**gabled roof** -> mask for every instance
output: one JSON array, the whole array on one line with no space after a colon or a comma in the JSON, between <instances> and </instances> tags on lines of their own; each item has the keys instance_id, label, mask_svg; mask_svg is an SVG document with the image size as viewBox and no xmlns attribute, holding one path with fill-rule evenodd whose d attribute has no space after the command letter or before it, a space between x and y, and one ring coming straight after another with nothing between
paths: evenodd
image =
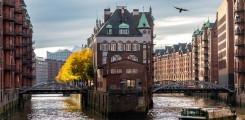
<instances>
[{"instance_id":1,"label":"gabled roof","mask_svg":"<svg viewBox=\"0 0 245 120\"><path fill-rule=\"evenodd\" d=\"M150 26L145 15L145 13L142 13L138 26L138 28L150 28Z\"/></svg>"},{"instance_id":2,"label":"gabled roof","mask_svg":"<svg viewBox=\"0 0 245 120\"><path fill-rule=\"evenodd\" d=\"M124 13L121 12L121 9L116 9L114 12L106 22L105 20L105 23L100 29L97 35L97 36L122 36L119 33L119 25L122 24L127 24L129 27L129 34L127 35L122 35L125 36L142 36L142 33L138 30L137 25L138 22L135 19L132 14L129 13L127 9L124 9ZM108 35L107 35L106 28L106 27L108 24L112 25L112 34Z\"/></svg>"}]
</instances>

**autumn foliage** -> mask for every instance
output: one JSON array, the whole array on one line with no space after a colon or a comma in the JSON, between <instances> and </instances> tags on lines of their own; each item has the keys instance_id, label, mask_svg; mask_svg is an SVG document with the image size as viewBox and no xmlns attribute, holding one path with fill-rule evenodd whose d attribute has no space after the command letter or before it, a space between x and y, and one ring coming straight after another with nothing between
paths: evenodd
<instances>
[{"instance_id":1,"label":"autumn foliage","mask_svg":"<svg viewBox=\"0 0 245 120\"><path fill-rule=\"evenodd\" d=\"M91 80L93 76L93 62L92 64L93 59L92 54L93 54L91 49L85 49L78 52L72 53L69 57L64 65L63 65L58 74L56 77L56 80L59 82L66 83L71 82L75 80Z\"/></svg>"}]
</instances>

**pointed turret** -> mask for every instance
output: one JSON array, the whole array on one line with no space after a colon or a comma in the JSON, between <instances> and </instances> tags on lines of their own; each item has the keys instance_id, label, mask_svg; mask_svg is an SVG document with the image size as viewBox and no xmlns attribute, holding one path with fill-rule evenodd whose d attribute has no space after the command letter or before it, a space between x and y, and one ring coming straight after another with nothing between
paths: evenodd
<instances>
[{"instance_id":1,"label":"pointed turret","mask_svg":"<svg viewBox=\"0 0 245 120\"><path fill-rule=\"evenodd\" d=\"M139 29L144 28L142 29L146 28L150 28L150 26L145 15L145 13L142 13L138 26Z\"/></svg>"}]
</instances>

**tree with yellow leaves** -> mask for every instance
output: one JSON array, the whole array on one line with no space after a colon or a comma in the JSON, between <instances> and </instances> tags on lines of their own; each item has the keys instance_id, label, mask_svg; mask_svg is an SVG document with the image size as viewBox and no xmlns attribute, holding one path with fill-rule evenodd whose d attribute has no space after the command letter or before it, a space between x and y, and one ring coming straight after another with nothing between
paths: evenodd
<instances>
[{"instance_id":1,"label":"tree with yellow leaves","mask_svg":"<svg viewBox=\"0 0 245 120\"><path fill-rule=\"evenodd\" d=\"M93 61L92 63L93 57L92 53L93 54L91 49L85 49L78 52L72 53L69 57L66 62L62 67L59 72L60 73L56 76L56 80L59 82L65 83L72 82L75 80L86 80L84 81L91 80L93 77Z\"/></svg>"}]
</instances>

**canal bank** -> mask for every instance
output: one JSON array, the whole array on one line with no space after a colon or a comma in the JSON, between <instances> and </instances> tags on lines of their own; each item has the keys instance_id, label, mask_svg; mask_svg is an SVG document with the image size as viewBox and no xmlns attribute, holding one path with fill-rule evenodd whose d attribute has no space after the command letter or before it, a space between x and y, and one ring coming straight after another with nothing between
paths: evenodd
<instances>
[{"instance_id":1,"label":"canal bank","mask_svg":"<svg viewBox=\"0 0 245 120\"><path fill-rule=\"evenodd\" d=\"M5 101L0 105L3 107L0 107L0 120L3 120L11 116L23 106L24 106L24 102L25 103L31 99L31 96L29 95L24 95L21 100L21 103L18 95L18 97L15 97L11 100L13 101L8 102L10 101Z\"/></svg>"}]
</instances>

